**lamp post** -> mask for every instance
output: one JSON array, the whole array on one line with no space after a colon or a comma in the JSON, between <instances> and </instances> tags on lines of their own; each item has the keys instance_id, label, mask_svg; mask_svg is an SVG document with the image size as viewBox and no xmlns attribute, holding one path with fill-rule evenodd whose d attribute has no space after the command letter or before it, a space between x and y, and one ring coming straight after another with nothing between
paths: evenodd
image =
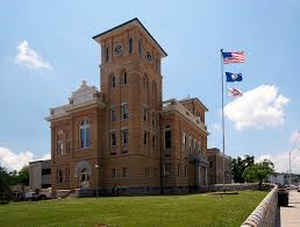
<instances>
[{"instance_id":1,"label":"lamp post","mask_svg":"<svg viewBox=\"0 0 300 227\"><path fill-rule=\"evenodd\" d=\"M95 164L96 174L96 199L98 196L98 184L99 170L99 165L97 164Z\"/></svg>"},{"instance_id":2,"label":"lamp post","mask_svg":"<svg viewBox=\"0 0 300 227\"><path fill-rule=\"evenodd\" d=\"M289 185L291 185L292 181L292 171L291 160L292 162L291 158L291 155L292 151L296 149L297 150L299 149L296 147L300 139L299 137L300 133L297 129L296 133L296 137L295 139L293 148L289 151Z\"/></svg>"}]
</instances>

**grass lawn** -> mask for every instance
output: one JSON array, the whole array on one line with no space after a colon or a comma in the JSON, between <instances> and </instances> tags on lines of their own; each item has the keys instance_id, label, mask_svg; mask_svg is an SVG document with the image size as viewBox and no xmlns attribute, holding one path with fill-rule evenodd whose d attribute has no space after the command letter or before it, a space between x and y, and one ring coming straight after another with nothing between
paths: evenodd
<instances>
[{"instance_id":1,"label":"grass lawn","mask_svg":"<svg viewBox=\"0 0 300 227\"><path fill-rule=\"evenodd\" d=\"M94 226L97 224L106 224L109 226L126 226L130 227L135 226L141 227L148 226L186 226L190 227L195 226L240 226L241 224L267 194L267 192L257 191L243 191L238 195L227 195L222 197L209 194L210 193L176 196L145 196L123 197L87 198L59 200L53 200L33 202L25 202L11 203L7 205L0 205L0 226L8 227L17 226L77 226Z\"/></svg>"}]
</instances>

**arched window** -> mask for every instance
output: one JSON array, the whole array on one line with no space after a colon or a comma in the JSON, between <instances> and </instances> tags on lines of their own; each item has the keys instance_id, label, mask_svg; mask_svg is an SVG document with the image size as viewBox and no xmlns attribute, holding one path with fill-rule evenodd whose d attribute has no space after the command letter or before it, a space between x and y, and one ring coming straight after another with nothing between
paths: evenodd
<instances>
[{"instance_id":1,"label":"arched window","mask_svg":"<svg viewBox=\"0 0 300 227\"><path fill-rule=\"evenodd\" d=\"M86 168L83 168L80 172L80 182L84 182L89 181L89 177L88 172Z\"/></svg>"},{"instance_id":2,"label":"arched window","mask_svg":"<svg viewBox=\"0 0 300 227\"><path fill-rule=\"evenodd\" d=\"M56 154L57 156L65 154L64 153L64 132L61 128L60 131L59 129L56 137Z\"/></svg>"},{"instance_id":3,"label":"arched window","mask_svg":"<svg viewBox=\"0 0 300 227\"><path fill-rule=\"evenodd\" d=\"M127 75L126 71L124 71L121 76L120 79L120 83L123 84L127 84Z\"/></svg>"},{"instance_id":4,"label":"arched window","mask_svg":"<svg viewBox=\"0 0 300 227\"><path fill-rule=\"evenodd\" d=\"M125 71L123 74L123 78L124 84L127 84L127 73Z\"/></svg>"},{"instance_id":5,"label":"arched window","mask_svg":"<svg viewBox=\"0 0 300 227\"><path fill-rule=\"evenodd\" d=\"M58 172L58 183L62 183L63 181L63 174L61 169L59 169Z\"/></svg>"},{"instance_id":6,"label":"arched window","mask_svg":"<svg viewBox=\"0 0 300 227\"><path fill-rule=\"evenodd\" d=\"M169 125L167 125L165 129L164 141L165 143L165 149L167 149L171 148L172 141L171 134L171 129Z\"/></svg>"},{"instance_id":7,"label":"arched window","mask_svg":"<svg viewBox=\"0 0 300 227\"><path fill-rule=\"evenodd\" d=\"M129 38L129 39L128 43L129 41L128 45L129 49L129 54L131 54L133 50L133 42L132 38Z\"/></svg>"},{"instance_id":8,"label":"arched window","mask_svg":"<svg viewBox=\"0 0 300 227\"><path fill-rule=\"evenodd\" d=\"M108 62L109 58L109 48L107 46L106 50L106 54L105 56L106 58L106 62Z\"/></svg>"},{"instance_id":9,"label":"arched window","mask_svg":"<svg viewBox=\"0 0 300 227\"><path fill-rule=\"evenodd\" d=\"M82 122L81 120L80 129L80 148L88 148L90 145L90 125L88 120L83 120Z\"/></svg>"},{"instance_id":10,"label":"arched window","mask_svg":"<svg viewBox=\"0 0 300 227\"><path fill-rule=\"evenodd\" d=\"M138 42L138 51L140 57L142 54L142 40L141 38Z\"/></svg>"},{"instance_id":11,"label":"arched window","mask_svg":"<svg viewBox=\"0 0 300 227\"><path fill-rule=\"evenodd\" d=\"M114 75L112 77L112 87L115 88L116 84L116 79Z\"/></svg>"},{"instance_id":12,"label":"arched window","mask_svg":"<svg viewBox=\"0 0 300 227\"><path fill-rule=\"evenodd\" d=\"M121 106L121 120L126 120L128 117L128 107L127 103L123 103Z\"/></svg>"}]
</instances>

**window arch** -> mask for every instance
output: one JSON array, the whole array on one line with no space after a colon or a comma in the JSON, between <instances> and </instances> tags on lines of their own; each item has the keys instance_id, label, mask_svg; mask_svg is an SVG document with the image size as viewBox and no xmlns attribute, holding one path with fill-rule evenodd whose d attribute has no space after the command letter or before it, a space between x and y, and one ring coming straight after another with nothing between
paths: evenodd
<instances>
[{"instance_id":1,"label":"window arch","mask_svg":"<svg viewBox=\"0 0 300 227\"><path fill-rule=\"evenodd\" d=\"M88 148L90 145L90 125L89 120L85 119L86 120L81 121L80 126L80 148Z\"/></svg>"}]
</instances>

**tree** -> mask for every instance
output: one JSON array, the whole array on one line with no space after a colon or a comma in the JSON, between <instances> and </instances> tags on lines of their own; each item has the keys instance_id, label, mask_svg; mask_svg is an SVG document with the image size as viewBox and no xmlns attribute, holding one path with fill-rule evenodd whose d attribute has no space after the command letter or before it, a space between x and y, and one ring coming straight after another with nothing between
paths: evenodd
<instances>
[{"instance_id":1,"label":"tree","mask_svg":"<svg viewBox=\"0 0 300 227\"><path fill-rule=\"evenodd\" d=\"M233 178L234 182L239 183L244 183L245 181L244 176L243 178L243 173L246 168L252 166L254 163L254 156L247 155L246 154L242 160L242 158L238 156L237 158L232 159L231 165Z\"/></svg>"},{"instance_id":2,"label":"tree","mask_svg":"<svg viewBox=\"0 0 300 227\"><path fill-rule=\"evenodd\" d=\"M244 170L243 176L246 180L248 182L259 182L259 188L261 188L263 180L269 176L274 173L274 164L269 160L266 159L261 162L248 167Z\"/></svg>"},{"instance_id":3,"label":"tree","mask_svg":"<svg viewBox=\"0 0 300 227\"><path fill-rule=\"evenodd\" d=\"M29 166L24 166L19 172L17 177L17 181L20 185L21 184L28 186L29 184Z\"/></svg>"}]
</instances>

